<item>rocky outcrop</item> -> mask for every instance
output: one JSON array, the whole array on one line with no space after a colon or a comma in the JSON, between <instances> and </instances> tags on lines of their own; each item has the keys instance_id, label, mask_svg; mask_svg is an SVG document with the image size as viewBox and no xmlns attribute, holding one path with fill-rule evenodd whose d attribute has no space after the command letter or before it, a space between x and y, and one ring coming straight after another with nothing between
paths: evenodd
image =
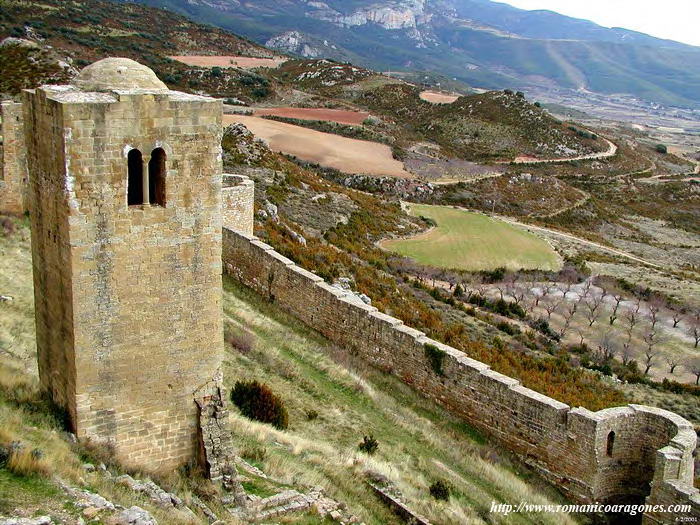
<instances>
[{"instance_id":1,"label":"rocky outcrop","mask_svg":"<svg viewBox=\"0 0 700 525\"><path fill-rule=\"evenodd\" d=\"M348 14L343 14L330 8L325 4L318 2L308 3L309 7L317 7L309 13L310 17L348 27L360 26L372 23L378 24L385 29L393 30L417 27L426 15L425 10L425 0L412 0L401 2L395 2L388 4L375 4Z\"/></svg>"},{"instance_id":2,"label":"rocky outcrop","mask_svg":"<svg viewBox=\"0 0 700 525\"><path fill-rule=\"evenodd\" d=\"M289 31L270 38L265 44L267 47L295 55L301 56L307 58L315 58L332 56L334 51L337 49L335 45L331 44L327 41L321 41L297 31Z\"/></svg>"}]
</instances>

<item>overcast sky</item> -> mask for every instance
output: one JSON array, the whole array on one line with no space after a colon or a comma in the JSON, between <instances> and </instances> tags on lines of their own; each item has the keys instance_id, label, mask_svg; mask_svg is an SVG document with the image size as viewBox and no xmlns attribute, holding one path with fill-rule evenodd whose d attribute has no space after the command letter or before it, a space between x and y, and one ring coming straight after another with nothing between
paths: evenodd
<instances>
[{"instance_id":1,"label":"overcast sky","mask_svg":"<svg viewBox=\"0 0 700 525\"><path fill-rule=\"evenodd\" d=\"M607 27L622 27L650 34L657 37L666 38L700 46L700 0L535 0L496 0L524 9L547 9L566 15L590 20Z\"/></svg>"}]
</instances>

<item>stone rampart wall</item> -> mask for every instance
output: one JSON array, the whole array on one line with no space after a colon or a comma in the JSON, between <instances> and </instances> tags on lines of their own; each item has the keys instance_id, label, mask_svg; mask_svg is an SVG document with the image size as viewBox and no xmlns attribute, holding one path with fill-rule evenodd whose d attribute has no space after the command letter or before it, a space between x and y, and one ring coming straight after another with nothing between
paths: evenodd
<instances>
[{"instance_id":1,"label":"stone rampart wall","mask_svg":"<svg viewBox=\"0 0 700 525\"><path fill-rule=\"evenodd\" d=\"M691 424L676 415L662 410L632 405L594 413L582 408L574 408L523 387L518 381L491 370L487 365L469 358L462 352L440 343L363 303L352 295L327 284L319 277L299 267L256 238L223 229L223 270L259 293L345 349L369 363L398 377L424 395L457 414L513 452L577 502L643 502L652 487L654 491L649 499L680 500L693 502L693 516L700 516L699 493L692 486L692 454L697 442ZM426 354L426 344L433 345L446 353L441 374L435 373Z\"/></svg>"},{"instance_id":2,"label":"stone rampart wall","mask_svg":"<svg viewBox=\"0 0 700 525\"><path fill-rule=\"evenodd\" d=\"M247 235L253 235L254 221L254 183L250 178L239 175L224 174L222 188L222 211L223 227Z\"/></svg>"},{"instance_id":3,"label":"stone rampart wall","mask_svg":"<svg viewBox=\"0 0 700 525\"><path fill-rule=\"evenodd\" d=\"M2 142L0 149L0 213L20 215L27 211L27 192L28 188L26 160L26 150L24 140L24 129L22 104L11 102L1 102L0 111Z\"/></svg>"}]
</instances>

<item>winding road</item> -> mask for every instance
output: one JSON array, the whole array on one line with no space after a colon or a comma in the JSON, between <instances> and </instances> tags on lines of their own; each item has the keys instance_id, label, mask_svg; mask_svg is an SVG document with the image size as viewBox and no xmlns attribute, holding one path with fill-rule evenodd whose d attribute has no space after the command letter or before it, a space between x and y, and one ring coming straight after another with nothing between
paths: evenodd
<instances>
[{"instance_id":1,"label":"winding road","mask_svg":"<svg viewBox=\"0 0 700 525\"><path fill-rule=\"evenodd\" d=\"M578 243L596 248L607 252L616 255L647 265L660 270L665 270L664 267L624 251L619 250L569 234L547 228L520 222L509 217L503 216L496 216L500 219L511 224L524 228L545 233L556 236L568 239Z\"/></svg>"},{"instance_id":2,"label":"winding road","mask_svg":"<svg viewBox=\"0 0 700 525\"><path fill-rule=\"evenodd\" d=\"M618 146L611 141L603 137L601 137L608 145L608 149L603 152L599 152L591 154L574 157L549 159L539 159L523 156L517 157L512 161L501 161L502 164L539 164L560 163L573 161L590 160L598 160L611 157L617 154Z\"/></svg>"}]
</instances>

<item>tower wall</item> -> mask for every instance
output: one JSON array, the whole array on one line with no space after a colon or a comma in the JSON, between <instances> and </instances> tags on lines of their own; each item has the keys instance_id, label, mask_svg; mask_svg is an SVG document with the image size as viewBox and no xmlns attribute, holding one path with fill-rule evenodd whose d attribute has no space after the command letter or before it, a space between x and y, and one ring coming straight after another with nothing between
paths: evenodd
<instances>
[{"instance_id":1,"label":"tower wall","mask_svg":"<svg viewBox=\"0 0 700 525\"><path fill-rule=\"evenodd\" d=\"M150 93L144 90L89 93L63 87L41 89L24 94L31 190L30 194L39 366L42 387L68 410L77 437L112 443L121 463L149 469L170 469L196 457L198 418L195 392L218 375L224 351L221 306L221 104L211 99L166 91ZM134 148L141 150L146 171L151 152L158 147L167 152L165 205L127 206L127 155Z\"/></svg>"},{"instance_id":2,"label":"tower wall","mask_svg":"<svg viewBox=\"0 0 700 525\"><path fill-rule=\"evenodd\" d=\"M0 213L19 215L27 211L27 192L28 186L23 124L23 112L21 104L12 102L1 102L0 107L0 118L2 122L0 129L3 141L0 147Z\"/></svg>"},{"instance_id":3,"label":"tower wall","mask_svg":"<svg viewBox=\"0 0 700 525\"><path fill-rule=\"evenodd\" d=\"M245 235L253 235L254 231L254 183L250 178L240 175L224 174L223 179L222 202L223 228L224 227Z\"/></svg>"}]
</instances>

